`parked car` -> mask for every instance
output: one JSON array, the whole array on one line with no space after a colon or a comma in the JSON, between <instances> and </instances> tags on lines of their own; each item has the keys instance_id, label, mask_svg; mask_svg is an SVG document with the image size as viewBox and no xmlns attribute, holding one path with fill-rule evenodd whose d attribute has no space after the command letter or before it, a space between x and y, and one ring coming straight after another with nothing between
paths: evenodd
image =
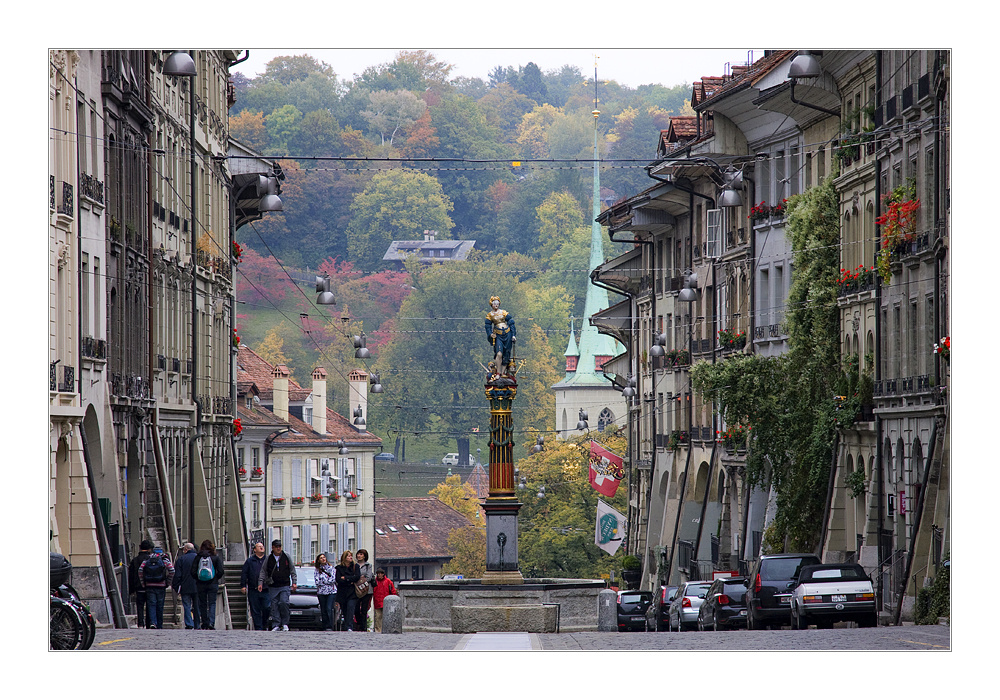
<instances>
[{"instance_id":1,"label":"parked car","mask_svg":"<svg viewBox=\"0 0 1000 700\"><path fill-rule=\"evenodd\" d=\"M629 631L637 629L643 631L647 630L647 623L646 614L652 602L652 593L648 591L633 591L619 591L617 595L617 617L618 631Z\"/></svg>"},{"instance_id":2,"label":"parked car","mask_svg":"<svg viewBox=\"0 0 1000 700\"><path fill-rule=\"evenodd\" d=\"M728 629L746 628L747 623L746 602L747 587L744 579L738 578L723 578L714 581L705 596L704 600L699 608L697 624L699 631L712 630L717 631Z\"/></svg>"},{"instance_id":3,"label":"parked car","mask_svg":"<svg viewBox=\"0 0 1000 700\"><path fill-rule=\"evenodd\" d=\"M381 452L383 453L376 454L373 459L376 461L395 461L395 457L393 453L385 452Z\"/></svg>"},{"instance_id":4,"label":"parked car","mask_svg":"<svg viewBox=\"0 0 1000 700\"><path fill-rule=\"evenodd\" d=\"M656 631L665 631L669 629L669 612L670 602L674 594L677 590L679 586L661 586L659 599L654 602L654 611L655 627Z\"/></svg>"},{"instance_id":5,"label":"parked car","mask_svg":"<svg viewBox=\"0 0 1000 700\"><path fill-rule=\"evenodd\" d=\"M680 631L687 629L694 629L697 623L699 609L713 581L700 580L682 583L671 600L668 616L668 629Z\"/></svg>"},{"instance_id":6,"label":"parked car","mask_svg":"<svg viewBox=\"0 0 1000 700\"><path fill-rule=\"evenodd\" d=\"M852 621L863 627L876 627L878 618L872 581L861 566L857 564L803 566L799 573L791 600L791 616L792 628L802 630L815 623L818 628L831 628L834 622Z\"/></svg>"},{"instance_id":7,"label":"parked car","mask_svg":"<svg viewBox=\"0 0 1000 700\"><path fill-rule=\"evenodd\" d=\"M790 599L802 566L821 564L820 560L814 554L791 553L787 554L763 555L754 562L747 579L747 623L750 630L777 628L790 623Z\"/></svg>"},{"instance_id":8,"label":"parked car","mask_svg":"<svg viewBox=\"0 0 1000 700\"><path fill-rule=\"evenodd\" d=\"M457 466L459 463L459 453L449 453L440 461L444 465L448 465Z\"/></svg>"},{"instance_id":9,"label":"parked car","mask_svg":"<svg viewBox=\"0 0 1000 700\"><path fill-rule=\"evenodd\" d=\"M289 620L289 629L312 630L322 630L322 616L319 604L315 579L315 566L302 566L296 567L297 585L296 590L290 593L289 600L290 613Z\"/></svg>"}]
</instances>

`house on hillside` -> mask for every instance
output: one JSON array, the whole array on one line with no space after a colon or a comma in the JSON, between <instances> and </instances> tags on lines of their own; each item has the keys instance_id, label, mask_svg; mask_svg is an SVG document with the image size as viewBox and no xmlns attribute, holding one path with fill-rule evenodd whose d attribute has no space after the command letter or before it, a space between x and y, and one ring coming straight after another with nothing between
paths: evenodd
<instances>
[{"instance_id":1,"label":"house on hillside","mask_svg":"<svg viewBox=\"0 0 1000 700\"><path fill-rule=\"evenodd\" d=\"M374 549L371 553L376 566L384 569L389 577L396 583L409 580L431 580L442 578L441 568L453 558L448 549L448 537L453 530L471 527L469 520L462 514L433 497L416 498L393 498L379 499L376 504Z\"/></svg>"},{"instance_id":2,"label":"house on hillside","mask_svg":"<svg viewBox=\"0 0 1000 700\"><path fill-rule=\"evenodd\" d=\"M416 255L422 264L428 264L452 261L461 261L466 260L476 244L476 240L436 240L436 231L424 231L423 240L413 240L393 241L383 256L383 260L395 263L396 269L400 270L404 269L404 262L410 255Z\"/></svg>"}]
</instances>

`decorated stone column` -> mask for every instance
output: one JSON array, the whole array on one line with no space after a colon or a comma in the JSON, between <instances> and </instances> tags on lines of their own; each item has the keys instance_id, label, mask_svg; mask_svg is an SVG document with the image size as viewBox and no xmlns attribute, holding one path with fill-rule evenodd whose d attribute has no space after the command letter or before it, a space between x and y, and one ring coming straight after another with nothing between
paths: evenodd
<instances>
[{"instance_id":1,"label":"decorated stone column","mask_svg":"<svg viewBox=\"0 0 1000 700\"><path fill-rule=\"evenodd\" d=\"M486 317L486 331L494 352L485 386L485 394L490 403L489 484L489 494L483 505L486 515L486 571L481 582L491 584L522 584L524 579L518 568L518 533L517 514L522 504L517 500L514 478L513 449L514 445L512 408L517 392L515 355L516 331L513 316L499 307L500 299L494 296L490 299L491 310Z\"/></svg>"}]
</instances>

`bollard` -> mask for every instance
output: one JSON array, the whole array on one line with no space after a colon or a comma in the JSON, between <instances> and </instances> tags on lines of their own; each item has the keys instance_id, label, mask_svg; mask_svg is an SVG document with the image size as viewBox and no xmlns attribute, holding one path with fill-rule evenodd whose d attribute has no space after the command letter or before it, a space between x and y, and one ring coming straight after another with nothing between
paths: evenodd
<instances>
[{"instance_id":1,"label":"bollard","mask_svg":"<svg viewBox=\"0 0 1000 700\"><path fill-rule=\"evenodd\" d=\"M603 632L617 632L617 595L615 591L610 589L604 589L599 592L598 597L598 631Z\"/></svg>"},{"instance_id":2,"label":"bollard","mask_svg":"<svg viewBox=\"0 0 1000 700\"><path fill-rule=\"evenodd\" d=\"M395 595L390 595L385 597L383 604L382 629L382 634L401 634L403 630L403 606L401 598Z\"/></svg>"}]
</instances>

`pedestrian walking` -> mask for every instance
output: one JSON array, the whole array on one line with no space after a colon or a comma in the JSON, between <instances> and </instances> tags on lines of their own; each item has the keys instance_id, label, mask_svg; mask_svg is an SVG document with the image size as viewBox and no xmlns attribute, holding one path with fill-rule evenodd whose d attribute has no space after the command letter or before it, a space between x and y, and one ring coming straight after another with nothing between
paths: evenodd
<instances>
[{"instance_id":1,"label":"pedestrian walking","mask_svg":"<svg viewBox=\"0 0 1000 700\"><path fill-rule=\"evenodd\" d=\"M355 564L352 553L349 549L342 554L340 562L335 569L335 573L337 588L337 601L343 613L343 618L347 631L353 631L354 625L355 610L357 599L355 584L360 580L360 570Z\"/></svg>"},{"instance_id":2,"label":"pedestrian walking","mask_svg":"<svg viewBox=\"0 0 1000 700\"><path fill-rule=\"evenodd\" d=\"M382 624L384 600L387 595L399 595L392 581L387 577L384 569L378 568L376 572L373 595L374 615L374 632L381 633L382 629Z\"/></svg>"},{"instance_id":3,"label":"pedestrian walking","mask_svg":"<svg viewBox=\"0 0 1000 700\"><path fill-rule=\"evenodd\" d=\"M283 552L281 541L276 539L272 543L272 551L261 568L258 580L258 591L262 592L265 587L269 587L270 595L270 612L272 631L289 631L288 624L290 616L289 599L291 593L297 589L297 575L293 564L287 554Z\"/></svg>"},{"instance_id":4,"label":"pedestrian walking","mask_svg":"<svg viewBox=\"0 0 1000 700\"><path fill-rule=\"evenodd\" d=\"M193 543L188 542L183 545L175 565L175 574L173 580L173 589L181 596L185 629L199 629L201 618L197 597L197 583L191 576L191 571L197 556Z\"/></svg>"},{"instance_id":5,"label":"pedestrian walking","mask_svg":"<svg viewBox=\"0 0 1000 700\"><path fill-rule=\"evenodd\" d=\"M215 625L217 598L219 586L219 581L224 577L224 568L222 560L216 552L215 545L207 539L202 542L193 567L191 571L191 576L196 582L199 609L202 630L215 630Z\"/></svg>"},{"instance_id":6,"label":"pedestrian walking","mask_svg":"<svg viewBox=\"0 0 1000 700\"><path fill-rule=\"evenodd\" d=\"M375 577L374 567L369 560L367 549L359 549L355 555L356 565L359 569L360 577L356 587L356 593L358 600L355 610L355 619L354 630L366 632L368 627L368 613L372 600L372 587Z\"/></svg>"},{"instance_id":7,"label":"pedestrian walking","mask_svg":"<svg viewBox=\"0 0 1000 700\"><path fill-rule=\"evenodd\" d=\"M136 627L141 628L150 628L150 621L146 604L146 593L140 583L138 574L139 568L152 552L153 543L148 540L143 540L139 546L139 552L132 560L129 565L128 576L129 591L134 594L136 610Z\"/></svg>"},{"instance_id":8,"label":"pedestrian walking","mask_svg":"<svg viewBox=\"0 0 1000 700\"><path fill-rule=\"evenodd\" d=\"M315 580L321 613L323 630L334 630L334 625L333 611L336 594L335 569L329 564L325 554L320 554L315 561Z\"/></svg>"},{"instance_id":9,"label":"pedestrian walking","mask_svg":"<svg viewBox=\"0 0 1000 700\"><path fill-rule=\"evenodd\" d=\"M146 602L150 624L150 628L163 629L163 614L166 591L172 581L175 572L174 567L167 556L161 548L155 548L151 554L139 565L138 576L140 585L146 592Z\"/></svg>"},{"instance_id":10,"label":"pedestrian walking","mask_svg":"<svg viewBox=\"0 0 1000 700\"><path fill-rule=\"evenodd\" d=\"M267 585L258 591L258 583L261 569L266 561L265 547L263 542L257 542L254 546L253 551L244 564L241 573L241 590L247 597L254 629L259 630L269 630L270 612L270 594Z\"/></svg>"}]
</instances>

